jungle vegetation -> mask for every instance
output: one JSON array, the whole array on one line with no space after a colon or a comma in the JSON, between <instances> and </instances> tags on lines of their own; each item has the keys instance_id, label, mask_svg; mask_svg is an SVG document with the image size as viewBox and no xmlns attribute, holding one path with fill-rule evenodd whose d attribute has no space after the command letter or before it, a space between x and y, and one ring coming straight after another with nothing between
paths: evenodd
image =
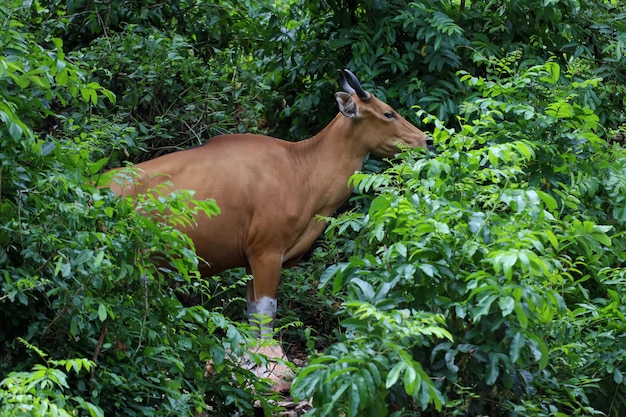
<instances>
[{"instance_id":1,"label":"jungle vegetation","mask_svg":"<svg viewBox=\"0 0 626 417\"><path fill-rule=\"evenodd\" d=\"M287 351L307 359L292 384L293 397L312 400L311 416L626 416L626 188L626 6L622 0L221 0L213 2L198 0L6 0L0 4L0 415L6 416L109 416L254 415L255 407L270 417L280 412L266 383L237 363L253 336L244 318L246 272L237 270L208 281L199 279L192 243L174 227L187 220L194 194L126 201L97 186L102 171L194 146L221 132L258 132L296 141L319 131L336 114L337 68L350 68L371 91L435 138L435 151L406 150L390 161L371 158L351 182L356 189L349 204L330 224L306 262L282 275L277 336ZM177 208L157 219L138 215L136 207L158 211ZM172 261L170 270L154 265L149 257L157 253ZM206 212L219 216L217 206L206 201Z\"/></svg>"}]
</instances>

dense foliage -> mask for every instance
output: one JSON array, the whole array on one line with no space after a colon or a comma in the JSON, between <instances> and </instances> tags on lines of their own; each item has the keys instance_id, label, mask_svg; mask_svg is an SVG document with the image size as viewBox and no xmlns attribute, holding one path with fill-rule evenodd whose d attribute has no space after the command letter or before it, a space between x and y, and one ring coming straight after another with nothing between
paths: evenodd
<instances>
[{"instance_id":1,"label":"dense foliage","mask_svg":"<svg viewBox=\"0 0 626 417\"><path fill-rule=\"evenodd\" d=\"M332 222L324 238L303 268L286 272L280 296L281 338L309 352L309 364L297 375L291 394L313 400L311 415L417 415L620 416L626 413L626 330L625 307L626 155L621 146L626 130L626 16L622 0L415 1L287 0L273 2L176 0L164 2L13 0L0 6L0 378L1 415L213 415L252 414L256 399L267 416L278 412L265 383L240 366L237 358L253 340L241 320L246 276L235 272L207 282L198 279L193 244L174 225L190 222L193 209L219 216L219 209L212 201L196 202L190 189L169 198L121 200L99 186L104 169L196 145L218 133L243 131L268 132L294 141L313 133L335 115L336 68L350 67L371 91L392 104L435 138L436 152L406 150L392 165L373 160L352 180L357 192L348 211ZM139 215L137 209L162 213L152 218Z\"/></svg>"},{"instance_id":2,"label":"dense foliage","mask_svg":"<svg viewBox=\"0 0 626 417\"><path fill-rule=\"evenodd\" d=\"M611 147L597 136L598 117L580 103L596 81L564 86L559 81L559 66L552 62L522 70L509 69L513 76L501 83L466 74L460 78L482 98L461 105L459 132L441 127L434 131L441 150L428 158L412 150L402 157L402 162L380 174L353 177L359 191L376 190L366 209L335 220L328 234L347 240L348 260L326 270L321 285L342 299L344 337L299 374L293 392L302 397L314 396L321 415L333 415L335 407L343 407L348 416L380 407L384 398L402 408L435 410L446 415L620 415L625 412L626 388L623 383L624 337L624 246L621 240L626 220L620 195L623 179L617 180L626 162L626 152L620 147ZM387 415L384 407L372 415Z\"/></svg>"},{"instance_id":3,"label":"dense foliage","mask_svg":"<svg viewBox=\"0 0 626 417\"><path fill-rule=\"evenodd\" d=\"M4 21L0 113L2 121L2 227L0 231L2 272L0 352L3 379L0 385L0 406L4 415L44 415L52 411L71 416L85 408L92 415L148 415L185 414L215 408L226 415L229 409L253 410L253 389L261 393L266 387L236 363L250 338L247 332L216 311L184 306L176 297L205 284L198 280L197 262L191 241L173 226L189 223L194 209L214 216L220 211L213 202L193 201L191 191L160 199L148 195L135 201L115 199L110 191L96 187L97 176L112 154L128 150L137 134L132 128L97 116L99 110L114 103L115 95L87 77L88 72L64 56L61 39L53 38L48 46L38 44L32 34L20 32L21 26L8 9L1 9ZM151 261L164 256L177 270L168 271ZM138 211L161 213L154 218L143 217ZM40 364L45 355L55 358ZM63 369L77 374L70 378ZM205 364L211 358L210 373Z\"/></svg>"}]
</instances>

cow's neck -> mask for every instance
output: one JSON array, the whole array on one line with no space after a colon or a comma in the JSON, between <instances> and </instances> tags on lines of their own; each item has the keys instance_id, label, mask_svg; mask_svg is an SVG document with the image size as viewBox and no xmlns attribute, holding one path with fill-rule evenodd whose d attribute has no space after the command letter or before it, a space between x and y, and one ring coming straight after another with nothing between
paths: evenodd
<instances>
[{"instance_id":1,"label":"cow's neck","mask_svg":"<svg viewBox=\"0 0 626 417\"><path fill-rule=\"evenodd\" d=\"M348 186L348 180L354 172L360 170L369 150L362 146L352 121L339 114L326 128L312 138L300 142L294 143L294 154L298 164L304 164L299 172L310 177L305 181L314 200L320 209L320 214L331 215L344 202L350 197L351 190Z\"/></svg>"}]
</instances>

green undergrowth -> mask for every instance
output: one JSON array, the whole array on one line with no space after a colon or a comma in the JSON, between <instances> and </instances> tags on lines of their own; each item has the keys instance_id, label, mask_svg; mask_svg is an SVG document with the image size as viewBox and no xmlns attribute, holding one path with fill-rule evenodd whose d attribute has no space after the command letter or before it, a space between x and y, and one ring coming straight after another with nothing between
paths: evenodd
<instances>
[{"instance_id":1,"label":"green undergrowth","mask_svg":"<svg viewBox=\"0 0 626 417\"><path fill-rule=\"evenodd\" d=\"M608 145L599 135L611 135L598 124L598 116L584 103L601 81L568 82L557 63L517 69L514 62L505 62L511 77L476 77L461 71L459 80L478 94L461 106L460 130L447 129L442 122L420 110L421 117L434 124L436 152L406 151L395 166L376 174L357 174L351 179L358 192L369 196L359 200L363 207L332 221L326 236L350 255L322 273L320 286L323 292L342 301L337 313L341 320L341 336L322 353L314 355L294 383L293 394L298 398L312 397L315 408L309 415L417 415L450 416L483 415L556 416L623 415L626 396L623 362L626 355L625 282L623 233L626 225L623 172L626 162L626 153L621 147Z\"/></svg>"}]
</instances>

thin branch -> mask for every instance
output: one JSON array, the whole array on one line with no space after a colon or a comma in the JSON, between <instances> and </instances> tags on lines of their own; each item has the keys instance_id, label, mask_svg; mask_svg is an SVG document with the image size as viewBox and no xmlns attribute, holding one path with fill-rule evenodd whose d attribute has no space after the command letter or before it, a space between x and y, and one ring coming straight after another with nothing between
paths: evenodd
<instances>
[{"instance_id":1,"label":"thin branch","mask_svg":"<svg viewBox=\"0 0 626 417\"><path fill-rule=\"evenodd\" d=\"M96 345L94 351L92 358L93 362L97 364L97 359L101 350L105 338L108 333L108 324L105 322L100 336ZM91 378L93 378L95 374L95 367L93 367L91 371Z\"/></svg>"}]
</instances>

